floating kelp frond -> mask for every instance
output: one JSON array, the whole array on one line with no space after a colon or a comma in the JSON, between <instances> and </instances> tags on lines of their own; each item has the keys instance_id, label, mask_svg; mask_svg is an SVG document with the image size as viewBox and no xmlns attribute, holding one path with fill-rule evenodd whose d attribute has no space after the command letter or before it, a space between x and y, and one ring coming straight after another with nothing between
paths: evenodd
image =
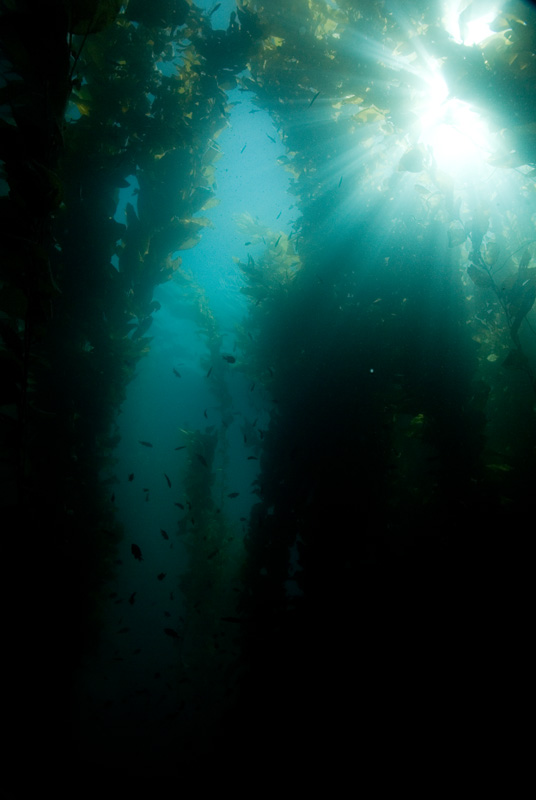
<instances>
[{"instance_id":1,"label":"floating kelp frond","mask_svg":"<svg viewBox=\"0 0 536 800\"><path fill-rule=\"evenodd\" d=\"M234 216L234 220L238 230L242 233L249 239L251 244L256 244L266 240L270 236L271 232L270 228L262 223L258 219L254 219L249 212L243 212Z\"/></svg>"}]
</instances>

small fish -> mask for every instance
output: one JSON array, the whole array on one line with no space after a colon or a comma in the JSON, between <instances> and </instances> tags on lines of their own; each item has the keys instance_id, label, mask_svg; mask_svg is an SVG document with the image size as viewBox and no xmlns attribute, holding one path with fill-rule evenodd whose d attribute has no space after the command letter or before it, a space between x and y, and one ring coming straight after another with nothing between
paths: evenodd
<instances>
[{"instance_id":1,"label":"small fish","mask_svg":"<svg viewBox=\"0 0 536 800\"><path fill-rule=\"evenodd\" d=\"M256 382L253 382L250 388L250 392L254 390L256 384L254 383Z\"/></svg>"},{"instance_id":2,"label":"small fish","mask_svg":"<svg viewBox=\"0 0 536 800\"><path fill-rule=\"evenodd\" d=\"M249 112L250 114L259 113L261 109L254 109Z\"/></svg>"},{"instance_id":3,"label":"small fish","mask_svg":"<svg viewBox=\"0 0 536 800\"><path fill-rule=\"evenodd\" d=\"M234 356L230 355L223 355L222 358L226 361L231 364L236 362L236 358Z\"/></svg>"},{"instance_id":4,"label":"small fish","mask_svg":"<svg viewBox=\"0 0 536 800\"><path fill-rule=\"evenodd\" d=\"M173 368L173 373L177 378L181 378L181 374L179 373L177 369Z\"/></svg>"},{"instance_id":5,"label":"small fish","mask_svg":"<svg viewBox=\"0 0 536 800\"><path fill-rule=\"evenodd\" d=\"M235 498L239 496L239 492L233 492L226 495L230 498Z\"/></svg>"},{"instance_id":6,"label":"small fish","mask_svg":"<svg viewBox=\"0 0 536 800\"><path fill-rule=\"evenodd\" d=\"M165 540L169 540L169 536L165 530L164 529L160 529L160 531L162 536Z\"/></svg>"},{"instance_id":7,"label":"small fish","mask_svg":"<svg viewBox=\"0 0 536 800\"><path fill-rule=\"evenodd\" d=\"M320 94L320 91L318 91L314 96L310 102L308 106L308 108L310 108L316 100Z\"/></svg>"},{"instance_id":8,"label":"small fish","mask_svg":"<svg viewBox=\"0 0 536 800\"><path fill-rule=\"evenodd\" d=\"M280 211L276 217L276 220L280 218L282 211Z\"/></svg>"},{"instance_id":9,"label":"small fish","mask_svg":"<svg viewBox=\"0 0 536 800\"><path fill-rule=\"evenodd\" d=\"M164 472L164 477L165 477L169 488L171 488L171 482L168 476Z\"/></svg>"},{"instance_id":10,"label":"small fish","mask_svg":"<svg viewBox=\"0 0 536 800\"><path fill-rule=\"evenodd\" d=\"M210 377L212 370L212 366L211 366L208 371L206 375L207 378Z\"/></svg>"},{"instance_id":11,"label":"small fish","mask_svg":"<svg viewBox=\"0 0 536 800\"><path fill-rule=\"evenodd\" d=\"M199 460L203 465L203 466L208 467L208 464L206 460L203 455L199 454L197 454L197 457Z\"/></svg>"},{"instance_id":12,"label":"small fish","mask_svg":"<svg viewBox=\"0 0 536 800\"><path fill-rule=\"evenodd\" d=\"M173 504L178 507L182 510L184 510L184 505L182 503L178 502L177 502Z\"/></svg>"},{"instance_id":13,"label":"small fish","mask_svg":"<svg viewBox=\"0 0 536 800\"><path fill-rule=\"evenodd\" d=\"M220 8L221 4L221 2L220 2L216 4L210 11L208 15L210 17Z\"/></svg>"},{"instance_id":14,"label":"small fish","mask_svg":"<svg viewBox=\"0 0 536 800\"><path fill-rule=\"evenodd\" d=\"M250 456L246 459L249 460L258 460L258 457L254 456Z\"/></svg>"},{"instance_id":15,"label":"small fish","mask_svg":"<svg viewBox=\"0 0 536 800\"><path fill-rule=\"evenodd\" d=\"M161 572L163 573L158 574L157 578L160 582L161 581L166 577L166 573L165 573Z\"/></svg>"},{"instance_id":16,"label":"small fish","mask_svg":"<svg viewBox=\"0 0 536 800\"><path fill-rule=\"evenodd\" d=\"M143 441L139 440L139 444L140 444L146 447L152 448L153 446L153 444L147 441Z\"/></svg>"},{"instance_id":17,"label":"small fish","mask_svg":"<svg viewBox=\"0 0 536 800\"><path fill-rule=\"evenodd\" d=\"M134 604L136 592L133 592L129 598L129 600L128 602L132 605Z\"/></svg>"},{"instance_id":18,"label":"small fish","mask_svg":"<svg viewBox=\"0 0 536 800\"><path fill-rule=\"evenodd\" d=\"M207 555L207 560L209 560L216 556L219 552L219 548Z\"/></svg>"},{"instance_id":19,"label":"small fish","mask_svg":"<svg viewBox=\"0 0 536 800\"><path fill-rule=\"evenodd\" d=\"M111 502L114 503L115 501L115 494L112 494L111 498Z\"/></svg>"},{"instance_id":20,"label":"small fish","mask_svg":"<svg viewBox=\"0 0 536 800\"><path fill-rule=\"evenodd\" d=\"M276 241L274 247L274 248L278 248L277 247L281 239L281 234Z\"/></svg>"},{"instance_id":21,"label":"small fish","mask_svg":"<svg viewBox=\"0 0 536 800\"><path fill-rule=\"evenodd\" d=\"M186 448L186 446L179 446L175 448L174 447L175 451L179 451Z\"/></svg>"},{"instance_id":22,"label":"small fish","mask_svg":"<svg viewBox=\"0 0 536 800\"><path fill-rule=\"evenodd\" d=\"M208 419L208 415L207 410L206 408L203 413L204 413L204 417Z\"/></svg>"},{"instance_id":23,"label":"small fish","mask_svg":"<svg viewBox=\"0 0 536 800\"><path fill-rule=\"evenodd\" d=\"M167 635L174 639L179 640L180 637L178 632L174 629L170 628L165 628L164 631Z\"/></svg>"},{"instance_id":24,"label":"small fish","mask_svg":"<svg viewBox=\"0 0 536 800\"><path fill-rule=\"evenodd\" d=\"M338 185L338 187L339 189L342 183L343 177L343 176L341 175Z\"/></svg>"},{"instance_id":25,"label":"small fish","mask_svg":"<svg viewBox=\"0 0 536 800\"><path fill-rule=\"evenodd\" d=\"M247 146L247 142L246 145L245 143L240 152L241 153L243 153Z\"/></svg>"},{"instance_id":26,"label":"small fish","mask_svg":"<svg viewBox=\"0 0 536 800\"><path fill-rule=\"evenodd\" d=\"M133 481L134 477L134 473L132 473L128 475L128 480L129 482Z\"/></svg>"},{"instance_id":27,"label":"small fish","mask_svg":"<svg viewBox=\"0 0 536 800\"><path fill-rule=\"evenodd\" d=\"M140 547L136 544L133 543L131 546L131 551L134 558L140 561L143 560L143 559Z\"/></svg>"},{"instance_id":28,"label":"small fish","mask_svg":"<svg viewBox=\"0 0 536 800\"><path fill-rule=\"evenodd\" d=\"M276 143L276 139L270 135L266 133L267 136L272 142Z\"/></svg>"}]
</instances>

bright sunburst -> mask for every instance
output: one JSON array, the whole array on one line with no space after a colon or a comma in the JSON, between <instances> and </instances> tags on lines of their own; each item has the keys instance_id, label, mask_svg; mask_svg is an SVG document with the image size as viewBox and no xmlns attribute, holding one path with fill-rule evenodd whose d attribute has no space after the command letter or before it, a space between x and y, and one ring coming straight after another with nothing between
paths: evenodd
<instances>
[{"instance_id":1,"label":"bright sunburst","mask_svg":"<svg viewBox=\"0 0 536 800\"><path fill-rule=\"evenodd\" d=\"M496 17L499 10L498 3L481 2L465 3L451 1L446 3L443 21L446 30L457 43L461 43L468 47L479 44L493 34L490 25Z\"/></svg>"},{"instance_id":2,"label":"bright sunburst","mask_svg":"<svg viewBox=\"0 0 536 800\"><path fill-rule=\"evenodd\" d=\"M451 1L445 7L443 22L449 44L448 57L442 52L441 47L428 49L427 41L411 30L412 22L399 16L401 27L407 29L409 41L415 46L413 55L399 55L397 49L391 54L381 45L368 42L365 51L360 43L361 52L368 51L369 57L401 76L401 91L405 92L408 115L413 119L405 128L406 153L402 154L398 170L417 173L433 165L449 174L455 180L470 181L491 171L490 159L502 150L497 130L491 129L488 123L489 115L485 107L478 108L458 95L457 74L467 73L476 82L478 69L485 70L484 59L480 56L480 44L495 33L489 28L498 15L498 5L487 2L457 3Z\"/></svg>"},{"instance_id":3,"label":"bright sunburst","mask_svg":"<svg viewBox=\"0 0 536 800\"><path fill-rule=\"evenodd\" d=\"M427 81L429 91L424 95L418 123L420 140L428 148L440 168L452 175L474 173L481 170L494 149L494 138L481 114L468 103L450 95L448 86L438 70Z\"/></svg>"}]
</instances>

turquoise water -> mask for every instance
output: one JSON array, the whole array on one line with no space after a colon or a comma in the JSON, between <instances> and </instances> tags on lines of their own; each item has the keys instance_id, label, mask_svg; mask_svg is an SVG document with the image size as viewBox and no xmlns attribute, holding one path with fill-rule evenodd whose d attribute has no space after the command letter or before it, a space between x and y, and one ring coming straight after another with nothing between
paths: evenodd
<instances>
[{"instance_id":1,"label":"turquoise water","mask_svg":"<svg viewBox=\"0 0 536 800\"><path fill-rule=\"evenodd\" d=\"M423 763L434 748L450 753L452 725L460 752L494 727L506 666L522 662L535 468L536 286L535 186L536 20L531 4L506 2L490 16L486 4L400 3L306 0L204 3L130 0L128 4L101 3L96 17L83 8L29 21L25 4L2 5L0 113L2 158L0 283L2 496L4 529L25 534L6 538L9 571L28 571L12 638L14 686L21 686L19 663L43 664L38 693L27 704L32 720L62 719L64 757L86 774L196 777L202 782L247 771L258 782L290 765L310 777L319 764L336 777L410 750ZM15 713L8 726L24 735L25 715ZM37 33L47 19L53 33L45 43Z\"/></svg>"},{"instance_id":2,"label":"turquoise water","mask_svg":"<svg viewBox=\"0 0 536 800\"><path fill-rule=\"evenodd\" d=\"M153 707L153 694L135 697L141 686L154 684L175 687L177 679L177 644L162 634L167 619L169 627L186 614L177 584L188 565L188 556L176 535L178 502L187 503L181 481L187 462L187 451L174 452L186 439L180 430L222 428L222 410L206 376L214 363L181 286L171 281L155 289L153 297L161 304L150 330L152 338L149 355L140 362L117 421L121 441L115 453L120 484L113 489L118 516L127 533L117 552L121 563L110 589L111 596L99 650L90 662L77 693L92 699L88 709L81 700L79 711L81 727L92 724L95 695L101 704L114 695L129 697L124 717L111 712L111 750L115 739L114 726L132 725L139 736L144 728L160 721L163 713L172 716L185 702L173 691ZM212 223L195 249L178 253L184 267L204 293L225 352L237 354L236 327L245 321L248 301L240 292L245 283L233 257L261 256L265 243L244 244L251 237L237 226L240 214L271 230L276 237L290 234L300 212L288 191L289 177L276 161L286 152L281 143L270 141L277 134L269 115L251 103L250 96L235 90L229 93L230 113L228 125L215 144L222 151L215 175L219 205L206 213ZM215 492L231 525L242 539L245 534L251 507L257 499L251 488L258 476L262 442L256 429L268 428L273 405L269 392L229 364L223 378L232 403L230 424L226 428ZM128 201L137 207L137 181L132 177L129 189L122 190L115 216L118 222L124 221L124 206ZM137 542L143 554L143 562L132 559L131 541ZM108 740L105 732L90 728L92 738ZM133 597L133 604L115 606L118 597ZM95 760L102 758L102 742L97 742ZM144 645L133 658L136 642ZM155 577L164 571L166 576L160 583ZM151 449L138 443L142 440L151 442ZM162 529L173 541L161 537ZM236 492L240 495L231 499L226 495ZM84 735L84 747L92 750ZM135 480L124 480L132 472ZM170 476L171 488L167 484L165 475Z\"/></svg>"}]
</instances>

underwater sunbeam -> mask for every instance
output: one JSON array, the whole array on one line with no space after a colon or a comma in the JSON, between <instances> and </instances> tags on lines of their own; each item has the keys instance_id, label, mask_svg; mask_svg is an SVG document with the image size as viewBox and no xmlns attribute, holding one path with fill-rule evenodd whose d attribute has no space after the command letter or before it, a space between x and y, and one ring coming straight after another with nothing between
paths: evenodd
<instances>
[{"instance_id":1,"label":"underwater sunbeam","mask_svg":"<svg viewBox=\"0 0 536 800\"><path fill-rule=\"evenodd\" d=\"M398 171L417 173L438 169L463 184L483 178L498 164L504 161L514 149L502 134L504 114L498 108L492 88L497 76L486 60L486 52L480 43L496 35L498 43L509 41L497 29L502 25L514 24L510 21L496 22L497 9L487 0L475 0L460 11L460 3L449 2L441 21L444 30L428 30L421 36L415 36L415 19L405 16L397 6L397 16L401 30L405 30L412 45L408 48L399 43L392 50L386 47L385 42L355 36L354 47L359 59L376 66L383 79L376 81L381 101L373 105L366 101L354 118L358 129L366 123L367 130L383 138L383 144L398 160ZM373 154L373 137L359 137L359 157ZM359 87L350 98L367 96ZM397 147L393 147L393 129L399 136ZM400 159L400 145L406 149Z\"/></svg>"},{"instance_id":2,"label":"underwater sunbeam","mask_svg":"<svg viewBox=\"0 0 536 800\"><path fill-rule=\"evenodd\" d=\"M440 168L450 173L468 173L482 168L493 149L491 145L491 135L485 120L478 111L462 100L449 96L448 87L442 78L437 74L429 83L430 90L419 117L420 127L420 142L427 146Z\"/></svg>"},{"instance_id":3,"label":"underwater sunbeam","mask_svg":"<svg viewBox=\"0 0 536 800\"><path fill-rule=\"evenodd\" d=\"M455 3L451 1L446 4L443 22L446 30L456 42L469 47L479 44L492 35L493 31L490 26L498 14L498 4L491 4L486 0L482 0L466 4L466 8L460 13L460 3Z\"/></svg>"},{"instance_id":4,"label":"underwater sunbeam","mask_svg":"<svg viewBox=\"0 0 536 800\"><path fill-rule=\"evenodd\" d=\"M426 80L429 90L422 112L419 116L421 124L420 141L427 146L440 166L449 172L457 172L468 175L482 168L494 150L497 144L482 114L467 102L452 95L440 71L440 63L431 66L431 74ZM497 4L481 0L463 6L450 0L445 5L443 24L445 29L455 42L470 48L475 48L494 33L490 27L498 13Z\"/></svg>"}]
</instances>

